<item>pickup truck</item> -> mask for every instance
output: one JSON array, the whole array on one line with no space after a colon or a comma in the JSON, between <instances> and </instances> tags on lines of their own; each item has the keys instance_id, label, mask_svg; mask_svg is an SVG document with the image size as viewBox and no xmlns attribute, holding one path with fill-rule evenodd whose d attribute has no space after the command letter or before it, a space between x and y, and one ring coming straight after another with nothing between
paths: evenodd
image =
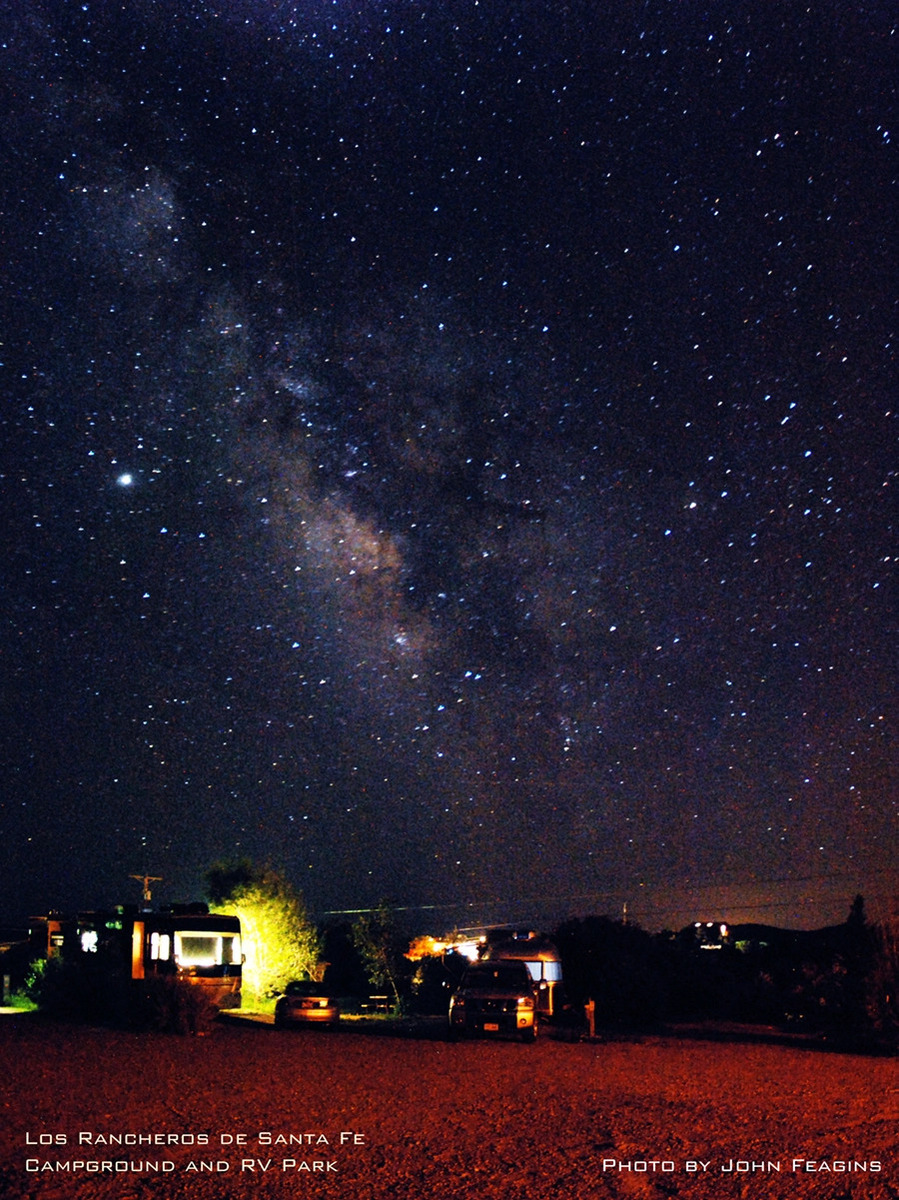
<instances>
[{"instance_id":1,"label":"pickup truck","mask_svg":"<svg viewBox=\"0 0 899 1200\"><path fill-rule=\"evenodd\" d=\"M450 1040L463 1036L515 1036L527 1041L535 1041L538 1029L538 998L537 987L524 961L506 960L479 961L467 968L459 985L451 997L448 1016Z\"/></svg>"}]
</instances>

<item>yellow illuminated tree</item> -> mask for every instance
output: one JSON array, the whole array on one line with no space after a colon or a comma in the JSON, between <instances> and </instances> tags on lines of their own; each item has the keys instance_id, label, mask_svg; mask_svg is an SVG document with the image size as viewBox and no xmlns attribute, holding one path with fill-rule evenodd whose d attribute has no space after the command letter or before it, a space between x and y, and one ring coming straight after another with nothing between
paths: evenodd
<instances>
[{"instance_id":1,"label":"yellow illuminated tree","mask_svg":"<svg viewBox=\"0 0 899 1200\"><path fill-rule=\"evenodd\" d=\"M309 918L302 895L280 872L270 867L258 869L246 861L235 863L217 863L207 872L206 881L212 912L238 916L240 920L244 956L243 991L246 999L257 1004L280 992L290 980L316 977L320 970L321 938Z\"/></svg>"}]
</instances>

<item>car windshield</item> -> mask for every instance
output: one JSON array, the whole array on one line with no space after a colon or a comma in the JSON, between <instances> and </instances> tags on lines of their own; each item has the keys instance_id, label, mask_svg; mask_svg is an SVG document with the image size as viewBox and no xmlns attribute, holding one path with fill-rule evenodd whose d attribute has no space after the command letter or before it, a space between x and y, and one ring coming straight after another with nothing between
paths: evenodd
<instances>
[{"instance_id":1,"label":"car windshield","mask_svg":"<svg viewBox=\"0 0 899 1200\"><path fill-rule=\"evenodd\" d=\"M500 966L496 965L488 966L484 965L468 971L464 977L462 986L466 988L512 990L526 989L528 985L526 970L519 966Z\"/></svg>"}]
</instances>

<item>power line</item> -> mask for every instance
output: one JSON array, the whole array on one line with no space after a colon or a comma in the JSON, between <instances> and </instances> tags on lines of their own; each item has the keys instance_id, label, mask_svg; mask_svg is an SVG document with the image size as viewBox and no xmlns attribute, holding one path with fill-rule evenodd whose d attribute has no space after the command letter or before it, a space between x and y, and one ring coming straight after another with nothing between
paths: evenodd
<instances>
[{"instance_id":1,"label":"power line","mask_svg":"<svg viewBox=\"0 0 899 1200\"><path fill-rule=\"evenodd\" d=\"M500 897L414 905L391 905L325 910L319 915L325 917L367 915L385 907L392 912L444 912L476 909L480 910L501 908L505 911L538 908L556 908L563 905L606 905L619 910L624 896L629 918L637 920L660 913L667 914L679 908L695 908L700 892L716 892L715 906L732 912L786 909L799 905L809 898L798 895L783 900L763 899L735 904L720 900L724 893L754 888L763 893L774 886L845 881L851 884L846 891L860 892L859 876L853 873L828 872L819 874L793 877L787 876L741 882L681 884L673 886L640 883L635 889L620 887L613 890L532 896L511 900ZM895 878L897 892L867 892L866 899L870 901L894 901L899 895L899 869L891 867L864 871L865 877L886 876ZM632 907L632 897L644 890L651 892L665 892L666 901ZM814 903L830 897L819 896Z\"/></svg>"}]
</instances>

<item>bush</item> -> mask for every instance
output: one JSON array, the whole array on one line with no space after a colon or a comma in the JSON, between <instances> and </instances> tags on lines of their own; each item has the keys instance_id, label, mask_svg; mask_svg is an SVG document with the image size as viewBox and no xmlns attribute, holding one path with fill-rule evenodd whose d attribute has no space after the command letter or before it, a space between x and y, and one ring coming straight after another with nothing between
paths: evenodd
<instances>
[{"instance_id":1,"label":"bush","mask_svg":"<svg viewBox=\"0 0 899 1200\"><path fill-rule=\"evenodd\" d=\"M91 1021L121 1024L127 1021L129 1009L129 983L124 974L95 969L86 964L66 962L62 959L55 958L48 960L36 960L26 980L25 993L42 1014L61 1020Z\"/></svg>"},{"instance_id":2,"label":"bush","mask_svg":"<svg viewBox=\"0 0 899 1200\"><path fill-rule=\"evenodd\" d=\"M669 984L665 962L656 942L642 928L605 917L589 916L567 921L552 935L562 959L565 990L575 1008L580 1009L589 998L594 1001L597 1024L610 1026L650 1026L667 1015Z\"/></svg>"},{"instance_id":3,"label":"bush","mask_svg":"<svg viewBox=\"0 0 899 1200\"><path fill-rule=\"evenodd\" d=\"M43 1015L59 1020L94 1022L184 1034L207 1034L214 1026L217 1010L201 987L173 977L157 977L138 983L130 980L124 973L97 969L79 962L73 963L58 959L36 960L26 980L25 993Z\"/></svg>"},{"instance_id":4,"label":"bush","mask_svg":"<svg viewBox=\"0 0 899 1200\"><path fill-rule=\"evenodd\" d=\"M895 1048L899 1048L899 925L887 924L878 927L874 932L874 950L871 967L866 980L865 1010L873 1033L880 1039Z\"/></svg>"},{"instance_id":5,"label":"bush","mask_svg":"<svg viewBox=\"0 0 899 1200\"><path fill-rule=\"evenodd\" d=\"M175 977L156 977L145 980L136 996L132 1011L132 1022L144 1027L163 1032L199 1036L210 1034L214 1029L217 1013L217 1009L201 987Z\"/></svg>"}]
</instances>

